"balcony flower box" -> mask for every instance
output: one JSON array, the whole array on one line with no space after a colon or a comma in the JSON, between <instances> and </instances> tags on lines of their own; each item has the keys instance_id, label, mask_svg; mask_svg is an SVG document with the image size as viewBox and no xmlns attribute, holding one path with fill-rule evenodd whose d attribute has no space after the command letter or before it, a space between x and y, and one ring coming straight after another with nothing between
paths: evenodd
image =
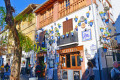
<instances>
[{"instance_id":1,"label":"balcony flower box","mask_svg":"<svg viewBox=\"0 0 120 80\"><path fill-rule=\"evenodd\" d=\"M78 26L81 26L81 21L79 19Z\"/></svg>"},{"instance_id":2,"label":"balcony flower box","mask_svg":"<svg viewBox=\"0 0 120 80\"><path fill-rule=\"evenodd\" d=\"M86 14L87 18L89 18L90 12L89 14L89 10Z\"/></svg>"},{"instance_id":3,"label":"balcony flower box","mask_svg":"<svg viewBox=\"0 0 120 80\"><path fill-rule=\"evenodd\" d=\"M87 19L85 18L84 22L85 20L85 24L87 24Z\"/></svg>"},{"instance_id":4,"label":"balcony flower box","mask_svg":"<svg viewBox=\"0 0 120 80\"><path fill-rule=\"evenodd\" d=\"M103 32L104 30L103 26L102 28L101 26L100 31Z\"/></svg>"},{"instance_id":5,"label":"balcony flower box","mask_svg":"<svg viewBox=\"0 0 120 80\"><path fill-rule=\"evenodd\" d=\"M76 17L74 19L76 23L78 20L78 16L74 16Z\"/></svg>"}]
</instances>

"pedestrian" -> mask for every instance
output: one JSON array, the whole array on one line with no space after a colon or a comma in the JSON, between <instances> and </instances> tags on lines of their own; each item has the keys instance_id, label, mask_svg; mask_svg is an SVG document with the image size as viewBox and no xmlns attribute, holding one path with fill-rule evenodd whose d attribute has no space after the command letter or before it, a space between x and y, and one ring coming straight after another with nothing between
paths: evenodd
<instances>
[{"instance_id":1,"label":"pedestrian","mask_svg":"<svg viewBox=\"0 0 120 80\"><path fill-rule=\"evenodd\" d=\"M89 76L89 80L94 80L94 76L95 78L93 70L93 66L92 62L89 61L87 64L88 66L88 73L86 77L86 80Z\"/></svg>"},{"instance_id":2,"label":"pedestrian","mask_svg":"<svg viewBox=\"0 0 120 80\"><path fill-rule=\"evenodd\" d=\"M5 65L5 69L7 73L8 72L10 71L10 67L8 63Z\"/></svg>"},{"instance_id":3,"label":"pedestrian","mask_svg":"<svg viewBox=\"0 0 120 80\"><path fill-rule=\"evenodd\" d=\"M38 78L38 80L42 80L41 75L41 70L42 68L38 62L37 65L35 69L36 75Z\"/></svg>"},{"instance_id":4,"label":"pedestrian","mask_svg":"<svg viewBox=\"0 0 120 80\"><path fill-rule=\"evenodd\" d=\"M118 63L115 61L113 64L113 69L111 71L111 76L112 80L120 80L120 71L118 69Z\"/></svg>"},{"instance_id":5,"label":"pedestrian","mask_svg":"<svg viewBox=\"0 0 120 80\"><path fill-rule=\"evenodd\" d=\"M2 64L1 69L1 78L5 77L4 76L4 70L5 72L4 64Z\"/></svg>"}]
</instances>

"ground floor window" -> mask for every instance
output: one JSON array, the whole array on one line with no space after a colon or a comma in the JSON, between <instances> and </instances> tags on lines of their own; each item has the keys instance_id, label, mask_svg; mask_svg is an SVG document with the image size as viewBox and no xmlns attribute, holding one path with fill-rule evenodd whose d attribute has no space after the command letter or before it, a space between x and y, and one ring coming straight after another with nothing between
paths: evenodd
<instances>
[{"instance_id":1,"label":"ground floor window","mask_svg":"<svg viewBox=\"0 0 120 80\"><path fill-rule=\"evenodd\" d=\"M61 59L62 66L61 64L62 69L68 68L77 69L77 68L80 69L81 68L81 64L80 55L79 53L69 53L65 54L62 54L60 55Z\"/></svg>"}]
</instances>

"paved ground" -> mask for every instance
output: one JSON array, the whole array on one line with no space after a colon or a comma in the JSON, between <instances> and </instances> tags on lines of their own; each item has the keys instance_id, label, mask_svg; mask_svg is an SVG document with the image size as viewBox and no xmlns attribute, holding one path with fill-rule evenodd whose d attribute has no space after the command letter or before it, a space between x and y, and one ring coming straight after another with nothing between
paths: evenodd
<instances>
[{"instance_id":1,"label":"paved ground","mask_svg":"<svg viewBox=\"0 0 120 80\"><path fill-rule=\"evenodd\" d=\"M29 80L29 76L25 75L20 75L20 80Z\"/></svg>"}]
</instances>

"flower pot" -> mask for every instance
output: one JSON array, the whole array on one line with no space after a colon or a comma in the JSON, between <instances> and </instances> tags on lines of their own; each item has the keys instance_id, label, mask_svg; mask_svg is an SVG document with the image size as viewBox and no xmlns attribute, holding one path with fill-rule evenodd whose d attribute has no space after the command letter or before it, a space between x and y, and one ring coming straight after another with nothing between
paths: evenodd
<instances>
[{"instance_id":1,"label":"flower pot","mask_svg":"<svg viewBox=\"0 0 120 80\"><path fill-rule=\"evenodd\" d=\"M74 28L76 29L77 32L78 30L78 28Z\"/></svg>"},{"instance_id":2,"label":"flower pot","mask_svg":"<svg viewBox=\"0 0 120 80\"><path fill-rule=\"evenodd\" d=\"M92 27L93 23L94 22L90 22L90 26Z\"/></svg>"},{"instance_id":3,"label":"flower pot","mask_svg":"<svg viewBox=\"0 0 120 80\"><path fill-rule=\"evenodd\" d=\"M107 48L103 48L103 50L106 54L107 51Z\"/></svg>"},{"instance_id":4,"label":"flower pot","mask_svg":"<svg viewBox=\"0 0 120 80\"><path fill-rule=\"evenodd\" d=\"M44 31L44 29L40 29L43 31Z\"/></svg>"},{"instance_id":5,"label":"flower pot","mask_svg":"<svg viewBox=\"0 0 120 80\"><path fill-rule=\"evenodd\" d=\"M66 22L68 20L67 16L66 18Z\"/></svg>"},{"instance_id":6,"label":"flower pot","mask_svg":"<svg viewBox=\"0 0 120 80\"><path fill-rule=\"evenodd\" d=\"M67 38L69 35L70 34L66 34Z\"/></svg>"},{"instance_id":7,"label":"flower pot","mask_svg":"<svg viewBox=\"0 0 120 80\"><path fill-rule=\"evenodd\" d=\"M79 21L78 20L78 18L75 18L75 22Z\"/></svg>"},{"instance_id":8,"label":"flower pot","mask_svg":"<svg viewBox=\"0 0 120 80\"><path fill-rule=\"evenodd\" d=\"M106 38L108 35L109 34L105 34Z\"/></svg>"},{"instance_id":9,"label":"flower pot","mask_svg":"<svg viewBox=\"0 0 120 80\"><path fill-rule=\"evenodd\" d=\"M107 15L105 14L107 13L103 13L103 16Z\"/></svg>"},{"instance_id":10,"label":"flower pot","mask_svg":"<svg viewBox=\"0 0 120 80\"><path fill-rule=\"evenodd\" d=\"M71 35L73 36L74 34L72 31Z\"/></svg>"},{"instance_id":11,"label":"flower pot","mask_svg":"<svg viewBox=\"0 0 120 80\"><path fill-rule=\"evenodd\" d=\"M61 26L61 25L59 25L58 27L60 30Z\"/></svg>"},{"instance_id":12,"label":"flower pot","mask_svg":"<svg viewBox=\"0 0 120 80\"><path fill-rule=\"evenodd\" d=\"M107 26L109 24L109 20L107 20L106 22Z\"/></svg>"},{"instance_id":13,"label":"flower pot","mask_svg":"<svg viewBox=\"0 0 120 80\"><path fill-rule=\"evenodd\" d=\"M111 24L114 26L115 26L115 23Z\"/></svg>"},{"instance_id":14,"label":"flower pot","mask_svg":"<svg viewBox=\"0 0 120 80\"><path fill-rule=\"evenodd\" d=\"M55 31L58 33L59 33L59 30Z\"/></svg>"},{"instance_id":15,"label":"flower pot","mask_svg":"<svg viewBox=\"0 0 120 80\"><path fill-rule=\"evenodd\" d=\"M103 30L105 29L100 29L101 32L105 31Z\"/></svg>"},{"instance_id":16,"label":"flower pot","mask_svg":"<svg viewBox=\"0 0 120 80\"><path fill-rule=\"evenodd\" d=\"M44 42L41 43L44 45Z\"/></svg>"},{"instance_id":17,"label":"flower pot","mask_svg":"<svg viewBox=\"0 0 120 80\"><path fill-rule=\"evenodd\" d=\"M58 36L58 39L60 39L60 36Z\"/></svg>"},{"instance_id":18,"label":"flower pot","mask_svg":"<svg viewBox=\"0 0 120 80\"><path fill-rule=\"evenodd\" d=\"M51 31L52 35L54 32L55 31Z\"/></svg>"},{"instance_id":19,"label":"flower pot","mask_svg":"<svg viewBox=\"0 0 120 80\"><path fill-rule=\"evenodd\" d=\"M104 15L105 14L101 13L100 16L103 17Z\"/></svg>"},{"instance_id":20,"label":"flower pot","mask_svg":"<svg viewBox=\"0 0 120 80\"><path fill-rule=\"evenodd\" d=\"M78 26L81 26L81 23L78 23Z\"/></svg>"},{"instance_id":21,"label":"flower pot","mask_svg":"<svg viewBox=\"0 0 120 80\"><path fill-rule=\"evenodd\" d=\"M106 38L103 38L104 41L106 41Z\"/></svg>"},{"instance_id":22,"label":"flower pot","mask_svg":"<svg viewBox=\"0 0 120 80\"><path fill-rule=\"evenodd\" d=\"M80 61L83 62L83 58L80 58Z\"/></svg>"},{"instance_id":23,"label":"flower pot","mask_svg":"<svg viewBox=\"0 0 120 80\"><path fill-rule=\"evenodd\" d=\"M53 36L51 36L51 39L53 39Z\"/></svg>"},{"instance_id":24,"label":"flower pot","mask_svg":"<svg viewBox=\"0 0 120 80\"><path fill-rule=\"evenodd\" d=\"M102 19L102 20L104 23L106 19Z\"/></svg>"},{"instance_id":25,"label":"flower pot","mask_svg":"<svg viewBox=\"0 0 120 80\"><path fill-rule=\"evenodd\" d=\"M63 38L65 38L65 35L62 35Z\"/></svg>"},{"instance_id":26,"label":"flower pot","mask_svg":"<svg viewBox=\"0 0 120 80\"><path fill-rule=\"evenodd\" d=\"M85 21L85 24L87 24L87 20L83 20Z\"/></svg>"},{"instance_id":27,"label":"flower pot","mask_svg":"<svg viewBox=\"0 0 120 80\"><path fill-rule=\"evenodd\" d=\"M110 39L108 39L107 42L110 43Z\"/></svg>"},{"instance_id":28,"label":"flower pot","mask_svg":"<svg viewBox=\"0 0 120 80\"><path fill-rule=\"evenodd\" d=\"M53 26L51 26L51 29L53 29Z\"/></svg>"},{"instance_id":29,"label":"flower pot","mask_svg":"<svg viewBox=\"0 0 120 80\"><path fill-rule=\"evenodd\" d=\"M117 40L117 37L113 38L116 40Z\"/></svg>"},{"instance_id":30,"label":"flower pot","mask_svg":"<svg viewBox=\"0 0 120 80\"><path fill-rule=\"evenodd\" d=\"M87 18L89 18L89 13L86 13Z\"/></svg>"},{"instance_id":31,"label":"flower pot","mask_svg":"<svg viewBox=\"0 0 120 80\"><path fill-rule=\"evenodd\" d=\"M110 34L112 31L111 29L108 30Z\"/></svg>"},{"instance_id":32,"label":"flower pot","mask_svg":"<svg viewBox=\"0 0 120 80\"><path fill-rule=\"evenodd\" d=\"M108 31L108 27L106 27L106 31Z\"/></svg>"}]
</instances>

